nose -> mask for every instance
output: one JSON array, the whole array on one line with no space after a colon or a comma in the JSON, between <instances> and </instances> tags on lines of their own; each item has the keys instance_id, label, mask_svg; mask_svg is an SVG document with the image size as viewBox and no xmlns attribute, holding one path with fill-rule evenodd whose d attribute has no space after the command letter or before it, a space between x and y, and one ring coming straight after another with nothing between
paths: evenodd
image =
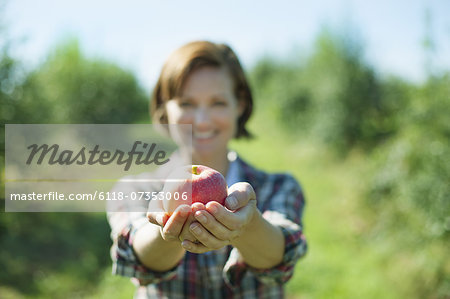
<instances>
[{"instance_id":1,"label":"nose","mask_svg":"<svg viewBox=\"0 0 450 299\"><path fill-rule=\"evenodd\" d=\"M194 120L194 124L195 128L200 129L207 129L210 127L211 123L211 118L210 111L205 107L198 107L195 112Z\"/></svg>"}]
</instances>

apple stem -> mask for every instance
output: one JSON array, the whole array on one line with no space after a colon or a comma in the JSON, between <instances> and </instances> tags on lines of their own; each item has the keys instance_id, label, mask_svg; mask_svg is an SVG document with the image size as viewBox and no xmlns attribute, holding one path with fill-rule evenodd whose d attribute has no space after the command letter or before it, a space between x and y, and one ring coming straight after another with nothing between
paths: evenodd
<instances>
[{"instance_id":1,"label":"apple stem","mask_svg":"<svg viewBox=\"0 0 450 299\"><path fill-rule=\"evenodd\" d=\"M198 166L192 166L192 173L198 175L197 169L198 171Z\"/></svg>"}]
</instances>

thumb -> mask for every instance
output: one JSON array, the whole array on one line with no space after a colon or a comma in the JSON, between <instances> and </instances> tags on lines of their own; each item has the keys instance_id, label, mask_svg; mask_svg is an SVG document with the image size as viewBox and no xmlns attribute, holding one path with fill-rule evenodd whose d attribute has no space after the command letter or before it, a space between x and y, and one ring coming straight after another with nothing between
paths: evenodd
<instances>
[{"instance_id":1,"label":"thumb","mask_svg":"<svg viewBox=\"0 0 450 299\"><path fill-rule=\"evenodd\" d=\"M230 210L237 210L247 205L250 200L256 200L256 195L253 188L249 183L244 182L240 182L232 185L228 190L228 196L225 202L225 206Z\"/></svg>"}]
</instances>

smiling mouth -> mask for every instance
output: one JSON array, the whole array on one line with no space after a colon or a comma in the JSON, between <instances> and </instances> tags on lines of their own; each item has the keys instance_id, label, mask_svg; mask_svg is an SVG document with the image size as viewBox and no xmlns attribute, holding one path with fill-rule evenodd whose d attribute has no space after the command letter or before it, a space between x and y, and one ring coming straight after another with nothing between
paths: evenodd
<instances>
[{"instance_id":1,"label":"smiling mouth","mask_svg":"<svg viewBox=\"0 0 450 299\"><path fill-rule=\"evenodd\" d=\"M211 131L199 132L194 132L193 137L197 140L208 140L212 138L217 135L217 131L213 130L209 130Z\"/></svg>"}]
</instances>

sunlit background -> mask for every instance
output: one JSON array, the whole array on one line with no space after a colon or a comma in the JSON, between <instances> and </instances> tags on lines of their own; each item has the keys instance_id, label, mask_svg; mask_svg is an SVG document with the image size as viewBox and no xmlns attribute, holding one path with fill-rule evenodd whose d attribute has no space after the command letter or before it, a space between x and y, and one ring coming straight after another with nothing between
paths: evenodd
<instances>
[{"instance_id":1,"label":"sunlit background","mask_svg":"<svg viewBox=\"0 0 450 299\"><path fill-rule=\"evenodd\" d=\"M377 70L384 73L394 73L413 80L425 79L423 68L426 58L423 45L430 38L435 66L450 67L450 3L444 0L428 1L394 1L384 0L375 2L342 0L338 1L226 1L215 3L204 1L134 1L130 2L94 1L33 1L17 0L7 2L2 11L3 23L8 29L5 34L18 42L13 54L32 66L42 61L54 46L69 36L78 38L86 54L110 59L123 66L131 68L145 87L151 88L167 55L177 47L190 40L205 39L229 43L237 51L246 67L252 67L262 55L269 54L284 57L298 50L309 51L315 39L324 26L359 39L365 49L365 55L369 61L377 66Z\"/></svg>"},{"instance_id":2,"label":"sunlit background","mask_svg":"<svg viewBox=\"0 0 450 299\"><path fill-rule=\"evenodd\" d=\"M4 123L148 123L147 107L151 92L163 63L171 51L189 41L201 39L227 43L238 53L249 77L256 101L256 110L249 127L257 138L250 141L233 141L232 146L245 159L265 171L288 171L302 183L307 199L304 222L310 253L298 263L294 277L286 284L289 298L450 298L450 257L448 253L450 230L450 146L450 1L233 1L214 3L206 1L16 1L0 1L0 64L1 168L4 169ZM0 298L47 298L68 296L78 298L130 298L135 290L129 279L111 276L109 228L104 214L0 213Z\"/></svg>"}]
</instances>

